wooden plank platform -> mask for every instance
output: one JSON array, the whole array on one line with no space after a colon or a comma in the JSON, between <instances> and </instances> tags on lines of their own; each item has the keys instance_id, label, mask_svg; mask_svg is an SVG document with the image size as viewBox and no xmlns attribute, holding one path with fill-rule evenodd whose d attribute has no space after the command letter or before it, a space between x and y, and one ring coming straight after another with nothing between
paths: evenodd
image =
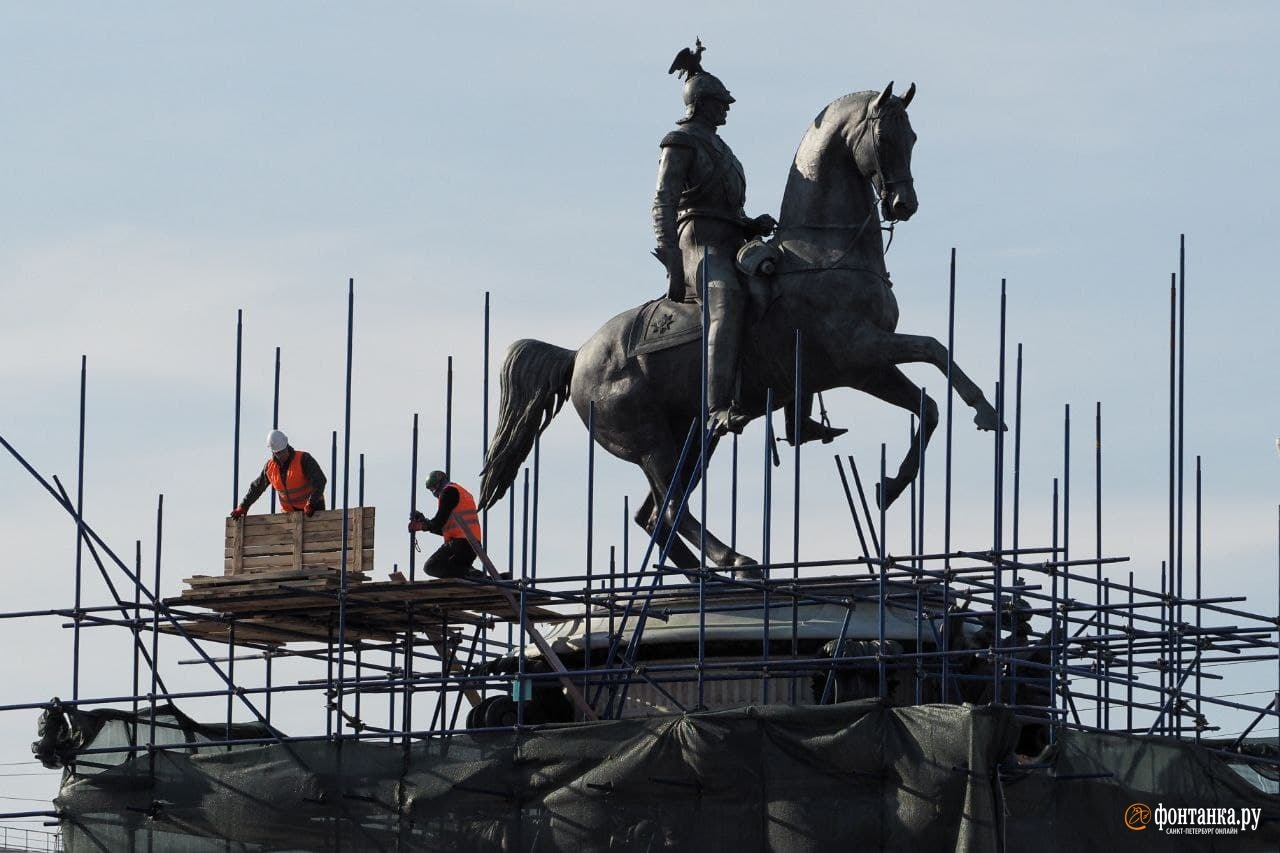
<instances>
[{"instance_id":1,"label":"wooden plank platform","mask_svg":"<svg viewBox=\"0 0 1280 853\"><path fill-rule=\"evenodd\" d=\"M300 642L328 642L330 624L338 617L337 573L306 573L274 572L268 577L246 582L241 576L227 577L196 576L187 580L194 587L163 602L170 607L207 609L237 620L237 640L284 644ZM411 627L415 633L438 636L444 625L477 625L519 621L519 613L514 611L500 589L489 581L433 580L406 583L365 581L348 586L345 611L347 636L351 639L391 640ZM549 608L557 599L532 589L527 594L526 619L530 622L553 622L572 617ZM201 620L184 620L184 628L206 639L228 643L230 633L225 625ZM413 605L413 620L409 622L409 604Z\"/></svg>"},{"instance_id":2,"label":"wooden plank platform","mask_svg":"<svg viewBox=\"0 0 1280 853\"><path fill-rule=\"evenodd\" d=\"M188 589L163 603L175 608L213 611L226 619L180 618L184 630L209 641L230 642L229 619L236 623L236 641L276 644L329 642L339 612L338 597L342 583L342 511L332 510L306 517L302 512L256 515L227 520L223 575L194 575L183 580ZM445 625L481 625L519 621L509 582L501 585L491 580L428 580L412 582L372 582L366 576L374 567L375 508L365 507L348 512L344 635L349 641L394 640L408 631L438 639ZM549 607L563 601L531 589L525 593L527 622L550 622L573 618Z\"/></svg>"}]
</instances>

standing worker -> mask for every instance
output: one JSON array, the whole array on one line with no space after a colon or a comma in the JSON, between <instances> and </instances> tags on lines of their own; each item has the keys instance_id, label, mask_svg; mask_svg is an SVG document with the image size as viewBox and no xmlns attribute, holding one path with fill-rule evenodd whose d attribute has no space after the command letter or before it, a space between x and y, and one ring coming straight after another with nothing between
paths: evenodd
<instances>
[{"instance_id":1,"label":"standing worker","mask_svg":"<svg viewBox=\"0 0 1280 853\"><path fill-rule=\"evenodd\" d=\"M303 511L307 517L325 509L324 492L327 480L320 466L309 453L293 449L283 431L273 430L268 434L268 447L272 454L259 477L252 482L239 504L229 515L237 519L243 517L254 502L265 492L268 485L273 486L279 496L281 512Z\"/></svg>"},{"instance_id":2,"label":"standing worker","mask_svg":"<svg viewBox=\"0 0 1280 853\"><path fill-rule=\"evenodd\" d=\"M438 578L483 578L485 574L472 567L476 556L464 530L479 543L482 535L476 503L471 493L461 486L451 481L445 471L435 470L429 473L425 486L439 500L436 514L431 518L416 510L412 513L408 528L410 532L426 531L441 535L444 540L442 546L429 557L424 565L425 574Z\"/></svg>"}]
</instances>

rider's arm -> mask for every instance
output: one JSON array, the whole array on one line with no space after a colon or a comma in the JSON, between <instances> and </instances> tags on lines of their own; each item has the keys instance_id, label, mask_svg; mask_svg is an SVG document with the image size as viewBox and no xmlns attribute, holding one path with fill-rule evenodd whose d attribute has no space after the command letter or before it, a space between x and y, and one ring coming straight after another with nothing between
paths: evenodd
<instances>
[{"instance_id":1,"label":"rider's arm","mask_svg":"<svg viewBox=\"0 0 1280 853\"><path fill-rule=\"evenodd\" d=\"M657 189L653 206L653 221L657 245L657 254L667 268L669 280L669 297L675 300L682 300L685 289L683 265L677 234L677 207L680 196L687 183L687 178L694 156L693 149L681 145L666 144L662 146L658 172Z\"/></svg>"},{"instance_id":2,"label":"rider's arm","mask_svg":"<svg viewBox=\"0 0 1280 853\"><path fill-rule=\"evenodd\" d=\"M457 489L451 486L444 489L439 498L439 505L438 510L434 517L428 520L426 526L427 530L437 534L441 533L450 516L459 503L459 494Z\"/></svg>"},{"instance_id":3,"label":"rider's arm","mask_svg":"<svg viewBox=\"0 0 1280 853\"><path fill-rule=\"evenodd\" d=\"M265 491L270 483L267 474L267 466L264 465L262 472L250 485L244 496L241 500L238 506L247 510Z\"/></svg>"}]
</instances>

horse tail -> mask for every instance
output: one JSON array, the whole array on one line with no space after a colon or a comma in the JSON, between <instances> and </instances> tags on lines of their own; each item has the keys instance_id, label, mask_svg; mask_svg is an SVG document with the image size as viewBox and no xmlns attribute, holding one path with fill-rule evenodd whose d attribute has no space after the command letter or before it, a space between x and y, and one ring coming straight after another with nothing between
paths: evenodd
<instances>
[{"instance_id":1,"label":"horse tail","mask_svg":"<svg viewBox=\"0 0 1280 853\"><path fill-rule=\"evenodd\" d=\"M577 352L532 339L521 339L511 345L504 362L500 379L501 397L498 425L487 453L481 481L480 506L487 509L501 499L516 478L520 467L532 449L534 442L562 407L568 395Z\"/></svg>"}]
</instances>

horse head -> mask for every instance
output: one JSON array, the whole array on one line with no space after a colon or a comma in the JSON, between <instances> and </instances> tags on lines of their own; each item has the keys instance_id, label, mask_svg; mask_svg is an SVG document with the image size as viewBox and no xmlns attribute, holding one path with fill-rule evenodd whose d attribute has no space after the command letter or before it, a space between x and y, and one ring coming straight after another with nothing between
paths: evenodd
<instances>
[{"instance_id":1,"label":"horse head","mask_svg":"<svg viewBox=\"0 0 1280 853\"><path fill-rule=\"evenodd\" d=\"M914 96L916 88L914 82L902 97L894 96L892 80L869 104L854 136L853 155L863 176L870 179L878 194L883 218L890 221L907 220L919 209L911 171L911 156L916 137L905 110Z\"/></svg>"}]
</instances>

